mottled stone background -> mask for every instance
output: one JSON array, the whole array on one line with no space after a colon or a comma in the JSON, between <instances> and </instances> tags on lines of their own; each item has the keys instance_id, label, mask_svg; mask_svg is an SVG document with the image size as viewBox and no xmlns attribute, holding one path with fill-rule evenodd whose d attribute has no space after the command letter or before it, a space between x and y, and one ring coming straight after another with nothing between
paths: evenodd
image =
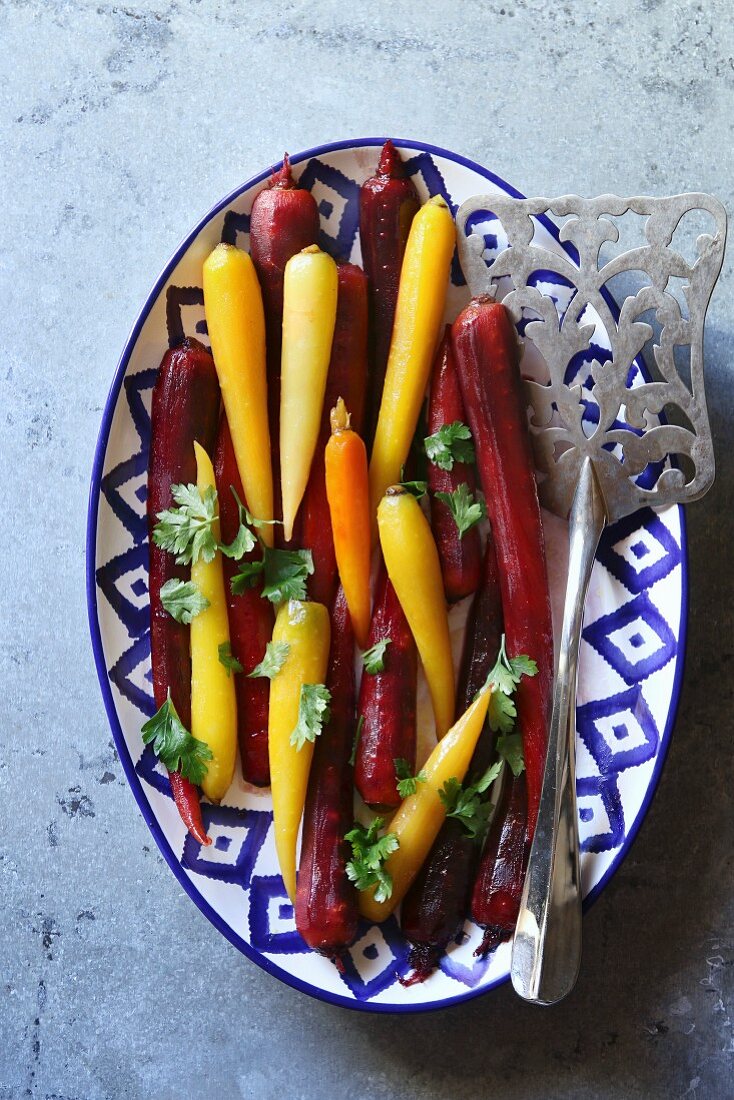
<instances>
[{"instance_id":1,"label":"mottled stone background","mask_svg":"<svg viewBox=\"0 0 734 1100\"><path fill-rule=\"evenodd\" d=\"M277 983L236 953L189 902L159 856L126 786L111 741L91 659L84 596L84 532L88 479L101 411L121 346L150 285L180 238L215 200L282 153L339 137L389 133L433 141L478 159L528 193L713 191L734 211L734 34L730 0L567 0L381 0L348 4L331 0L108 3L95 0L0 0L0 305L0 416L3 465L0 742L2 908L0 954L0 1096L88 1100L104 1098L438 1098L716 1098L733 1096L732 705L732 350L734 295L730 254L710 314L706 352L719 470L715 492L690 510L691 626L685 690L670 758L648 819L625 865L587 917L583 975L569 1001L552 1010L531 1010L506 988L448 1012L409 1019L375 1018L326 1007Z\"/></svg>"}]
</instances>

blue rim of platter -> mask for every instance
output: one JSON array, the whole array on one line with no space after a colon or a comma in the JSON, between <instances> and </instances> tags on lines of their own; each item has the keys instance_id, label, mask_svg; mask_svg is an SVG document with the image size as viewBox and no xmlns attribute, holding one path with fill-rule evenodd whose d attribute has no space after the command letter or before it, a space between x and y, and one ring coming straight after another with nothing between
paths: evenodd
<instances>
[{"instance_id":1,"label":"blue rim of platter","mask_svg":"<svg viewBox=\"0 0 734 1100\"><path fill-rule=\"evenodd\" d=\"M104 408L93 463L89 497L86 542L86 589L89 622L94 660L106 711L119 757L128 782L142 815L169 867L188 896L221 934L249 959L287 985L327 1003L360 1011L395 1014L435 1011L482 995L507 981L507 977L498 978L484 985L435 1002L408 1004L400 1006L358 1001L320 989L287 972L261 954L236 933L198 891L184 870L165 836L150 806L126 744L112 695L103 649L97 609L97 588L95 575L97 526L102 474L112 420L128 364L145 321L169 277L192 242L209 221L232 203L246 190L268 179L277 164L251 178L217 203L195 226L180 243L153 286L128 336ZM689 592L687 539L684 509L679 506L681 529L681 612L670 706L651 778L639 811L619 851L601 878L584 899L585 911L592 904L628 853L646 816L660 779L679 705L685 661ZM408 147L447 159L469 169L515 198L526 197L497 175L468 158L431 144L414 140L392 138L398 148ZM331 152L367 146L383 146L386 137L367 137L323 144L290 156L291 164L296 164ZM558 229L546 216L540 216L539 220L560 244ZM616 319L619 311L609 292L602 290ZM562 243L562 248L572 255L573 250Z\"/></svg>"}]
</instances>

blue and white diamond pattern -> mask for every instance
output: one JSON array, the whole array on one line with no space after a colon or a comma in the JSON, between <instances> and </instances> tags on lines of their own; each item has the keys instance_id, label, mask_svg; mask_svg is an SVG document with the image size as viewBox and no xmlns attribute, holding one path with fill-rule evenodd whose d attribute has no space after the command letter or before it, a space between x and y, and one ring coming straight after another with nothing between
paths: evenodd
<instances>
[{"instance_id":1,"label":"blue and white diamond pattern","mask_svg":"<svg viewBox=\"0 0 734 1100\"><path fill-rule=\"evenodd\" d=\"M254 185L204 225L169 274L132 346L126 373L106 439L96 534L96 607L105 667L122 736L117 738L121 755L129 754L137 777L136 797L156 821L187 882L190 894L246 953L301 987L341 1002L373 1007L415 1007L464 995L496 983L508 974L509 948L504 944L485 961L473 958L480 931L468 921L462 942L452 946L428 984L402 989L397 978L407 972L407 946L394 917L379 927L363 924L344 961L344 973L308 950L295 928L293 910L277 871L269 794L246 786L238 774L222 806L203 806L212 846L202 848L186 834L173 805L167 775L140 737L140 724L153 710L147 596L147 537L145 510L151 391L163 349L188 335L207 340L200 280L200 260L220 239L246 248ZM577 714L579 761L577 776L584 884L591 890L619 860L625 841L640 815L657 767L669 722L680 625L682 562L680 512L673 508L657 515L645 509L606 532L593 576L584 629ZM358 260L358 185L377 161L377 148L358 151L336 150L294 166L302 184L314 190L321 215L322 245L339 258ZM501 189L458 162L417 149L406 153L407 166L423 195L441 193L453 207L474 192ZM608 344L595 333L594 345L574 366L580 382L590 389L590 363L608 356ZM490 254L503 246L496 221L488 211L474 229L483 233ZM461 302L463 277L454 267L451 309ZM559 311L565 309L573 289L556 284ZM549 533L549 555L563 554Z\"/></svg>"}]
</instances>

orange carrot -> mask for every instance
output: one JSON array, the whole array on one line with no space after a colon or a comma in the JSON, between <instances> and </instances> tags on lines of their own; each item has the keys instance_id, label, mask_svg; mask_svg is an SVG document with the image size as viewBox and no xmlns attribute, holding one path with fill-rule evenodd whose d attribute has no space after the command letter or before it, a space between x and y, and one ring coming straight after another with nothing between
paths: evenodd
<instances>
[{"instance_id":1,"label":"orange carrot","mask_svg":"<svg viewBox=\"0 0 734 1100\"><path fill-rule=\"evenodd\" d=\"M366 644L370 619L370 523L368 469L365 445L360 436L350 428L350 416L340 396L330 415L332 433L325 449L325 466L326 486L337 564L357 642L362 649Z\"/></svg>"}]
</instances>

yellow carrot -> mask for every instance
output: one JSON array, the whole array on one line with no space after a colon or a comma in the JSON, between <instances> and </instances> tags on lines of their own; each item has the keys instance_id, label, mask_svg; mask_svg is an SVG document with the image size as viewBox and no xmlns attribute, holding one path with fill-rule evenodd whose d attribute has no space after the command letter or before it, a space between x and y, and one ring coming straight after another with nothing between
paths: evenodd
<instances>
[{"instance_id":1,"label":"yellow carrot","mask_svg":"<svg viewBox=\"0 0 734 1100\"><path fill-rule=\"evenodd\" d=\"M435 748L422 770L426 780L417 784L415 793L402 802L387 829L398 837L399 847L386 859L385 868L392 878L392 893L388 901L378 902L374 899L375 886L360 892L360 911L368 920L379 921L386 919L403 899L429 852L445 818L446 808L439 794L447 780L454 778L463 782L486 717L490 693L488 689L483 691Z\"/></svg>"},{"instance_id":2,"label":"yellow carrot","mask_svg":"<svg viewBox=\"0 0 734 1100\"><path fill-rule=\"evenodd\" d=\"M437 550L430 527L415 497L398 485L388 489L378 508L379 536L386 568L416 642L430 691L438 737L442 737L449 728L453 720L455 705L455 683L448 620L441 570Z\"/></svg>"},{"instance_id":3,"label":"yellow carrot","mask_svg":"<svg viewBox=\"0 0 734 1100\"><path fill-rule=\"evenodd\" d=\"M325 448L325 478L335 553L339 573L356 638L360 647L365 648L370 622L370 519L366 447L358 434L351 430L349 414L341 396L330 415L332 433Z\"/></svg>"},{"instance_id":4,"label":"yellow carrot","mask_svg":"<svg viewBox=\"0 0 734 1100\"><path fill-rule=\"evenodd\" d=\"M299 748L290 741L298 722L302 685L323 684L326 675L330 641L330 623L328 611L322 604L293 600L279 608L273 632L273 642L286 643L289 648L284 664L271 681L268 731L270 769L276 849L284 883L291 900L295 902L297 835L303 811L314 744L306 740Z\"/></svg>"},{"instance_id":5,"label":"yellow carrot","mask_svg":"<svg viewBox=\"0 0 734 1100\"><path fill-rule=\"evenodd\" d=\"M190 639L192 673L191 686L191 709L192 735L207 744L213 755L207 763L207 771L202 784L204 794L217 803L227 792L233 777L237 747L237 713L234 681L219 659L219 647L229 643L229 629L221 553L217 551L213 560L207 562L200 558L191 565L191 579L209 604L191 620ZM194 443L197 466L197 486L200 492L216 486L211 460L206 452L198 443ZM213 528L214 538L220 539L218 519Z\"/></svg>"},{"instance_id":6,"label":"yellow carrot","mask_svg":"<svg viewBox=\"0 0 734 1100\"><path fill-rule=\"evenodd\" d=\"M398 298L384 385L370 464L370 490L373 531L375 511L386 489L400 478L400 469L406 461L426 389L444 311L450 266L456 240L455 225L448 206L440 196L435 196L424 205L413 220L401 269Z\"/></svg>"},{"instance_id":7,"label":"yellow carrot","mask_svg":"<svg viewBox=\"0 0 734 1100\"><path fill-rule=\"evenodd\" d=\"M314 244L292 257L285 266L282 341L280 427L281 482L285 539L291 539L294 521L307 483L320 428L324 396L336 315L337 293L337 267L332 258Z\"/></svg>"},{"instance_id":8,"label":"yellow carrot","mask_svg":"<svg viewBox=\"0 0 734 1100\"><path fill-rule=\"evenodd\" d=\"M206 320L214 359L241 479L249 509L257 518L273 520L273 487L267 400L265 327L262 295L253 263L248 254L230 245L220 244L210 254L203 266L203 285ZM259 532L264 541L272 546L273 532L272 526L263 526Z\"/></svg>"}]
</instances>

